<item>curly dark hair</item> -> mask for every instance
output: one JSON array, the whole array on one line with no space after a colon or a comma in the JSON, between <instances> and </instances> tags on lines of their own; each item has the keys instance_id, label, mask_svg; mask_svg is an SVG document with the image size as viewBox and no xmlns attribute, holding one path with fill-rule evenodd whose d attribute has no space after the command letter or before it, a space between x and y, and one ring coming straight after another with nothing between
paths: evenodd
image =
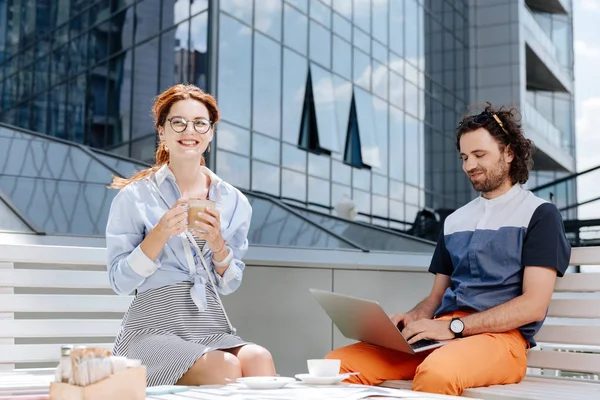
<instances>
[{"instance_id":1,"label":"curly dark hair","mask_svg":"<svg viewBox=\"0 0 600 400\"><path fill-rule=\"evenodd\" d=\"M457 127L456 140L456 147L460 152L460 139L463 134L476 130L480 128L484 128L496 139L502 152L508 145L515 156L511 163L509 174L513 185L517 183L523 184L527 182L531 168L533 167L533 153L535 149L534 143L531 140L524 137L521 120L517 117L518 112L515 108L507 109L503 106L497 109L494 108L491 103L487 102L484 111L476 115L468 115L464 117Z\"/></svg>"}]
</instances>

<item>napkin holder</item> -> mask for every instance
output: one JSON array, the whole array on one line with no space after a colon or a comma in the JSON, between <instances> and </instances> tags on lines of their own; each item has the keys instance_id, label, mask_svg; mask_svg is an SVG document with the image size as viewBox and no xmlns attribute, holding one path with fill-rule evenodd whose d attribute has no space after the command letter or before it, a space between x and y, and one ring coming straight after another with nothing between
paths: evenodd
<instances>
[{"instance_id":1,"label":"napkin holder","mask_svg":"<svg viewBox=\"0 0 600 400\"><path fill-rule=\"evenodd\" d=\"M139 366L124 369L116 373L105 379L87 386L80 386L59 382L51 382L50 387L50 400L106 400L110 399L129 400L146 400L146 366Z\"/></svg>"}]
</instances>

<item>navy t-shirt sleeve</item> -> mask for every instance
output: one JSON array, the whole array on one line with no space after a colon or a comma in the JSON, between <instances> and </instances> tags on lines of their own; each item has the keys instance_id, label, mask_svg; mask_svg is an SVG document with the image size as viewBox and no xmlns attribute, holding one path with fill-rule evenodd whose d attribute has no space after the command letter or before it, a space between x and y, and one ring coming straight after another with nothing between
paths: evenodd
<instances>
[{"instance_id":1,"label":"navy t-shirt sleeve","mask_svg":"<svg viewBox=\"0 0 600 400\"><path fill-rule=\"evenodd\" d=\"M451 258L449 253L446 248L445 243L444 229L442 228L439 236L435 250L433 255L429 269L429 272L436 274L441 274L451 276L454 270Z\"/></svg>"},{"instance_id":2,"label":"navy t-shirt sleeve","mask_svg":"<svg viewBox=\"0 0 600 400\"><path fill-rule=\"evenodd\" d=\"M563 276L569 264L571 252L571 247L566 237L562 217L555 205L551 203L544 203L537 208L533 214L528 226L524 242L522 257L522 262L525 267L530 266L537 266L550 267L556 269L559 277Z\"/></svg>"}]
</instances>

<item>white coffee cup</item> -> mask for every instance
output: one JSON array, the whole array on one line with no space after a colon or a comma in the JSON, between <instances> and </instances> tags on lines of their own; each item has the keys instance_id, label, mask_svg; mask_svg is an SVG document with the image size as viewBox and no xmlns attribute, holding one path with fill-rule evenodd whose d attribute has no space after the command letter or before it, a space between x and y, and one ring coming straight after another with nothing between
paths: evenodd
<instances>
[{"instance_id":1,"label":"white coffee cup","mask_svg":"<svg viewBox=\"0 0 600 400\"><path fill-rule=\"evenodd\" d=\"M307 361L308 370L310 375L318 377L333 377L338 375L340 371L341 364L341 360L337 359L311 359Z\"/></svg>"}]
</instances>

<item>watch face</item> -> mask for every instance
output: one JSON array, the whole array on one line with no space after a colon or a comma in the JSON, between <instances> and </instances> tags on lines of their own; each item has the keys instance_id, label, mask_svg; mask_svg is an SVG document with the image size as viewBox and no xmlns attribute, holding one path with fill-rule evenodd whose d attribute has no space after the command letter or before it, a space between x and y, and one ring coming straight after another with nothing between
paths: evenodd
<instances>
[{"instance_id":1,"label":"watch face","mask_svg":"<svg viewBox=\"0 0 600 400\"><path fill-rule=\"evenodd\" d=\"M464 329L464 325L462 321L458 320L455 320L451 322L450 327L451 331L455 333L460 333Z\"/></svg>"}]
</instances>

